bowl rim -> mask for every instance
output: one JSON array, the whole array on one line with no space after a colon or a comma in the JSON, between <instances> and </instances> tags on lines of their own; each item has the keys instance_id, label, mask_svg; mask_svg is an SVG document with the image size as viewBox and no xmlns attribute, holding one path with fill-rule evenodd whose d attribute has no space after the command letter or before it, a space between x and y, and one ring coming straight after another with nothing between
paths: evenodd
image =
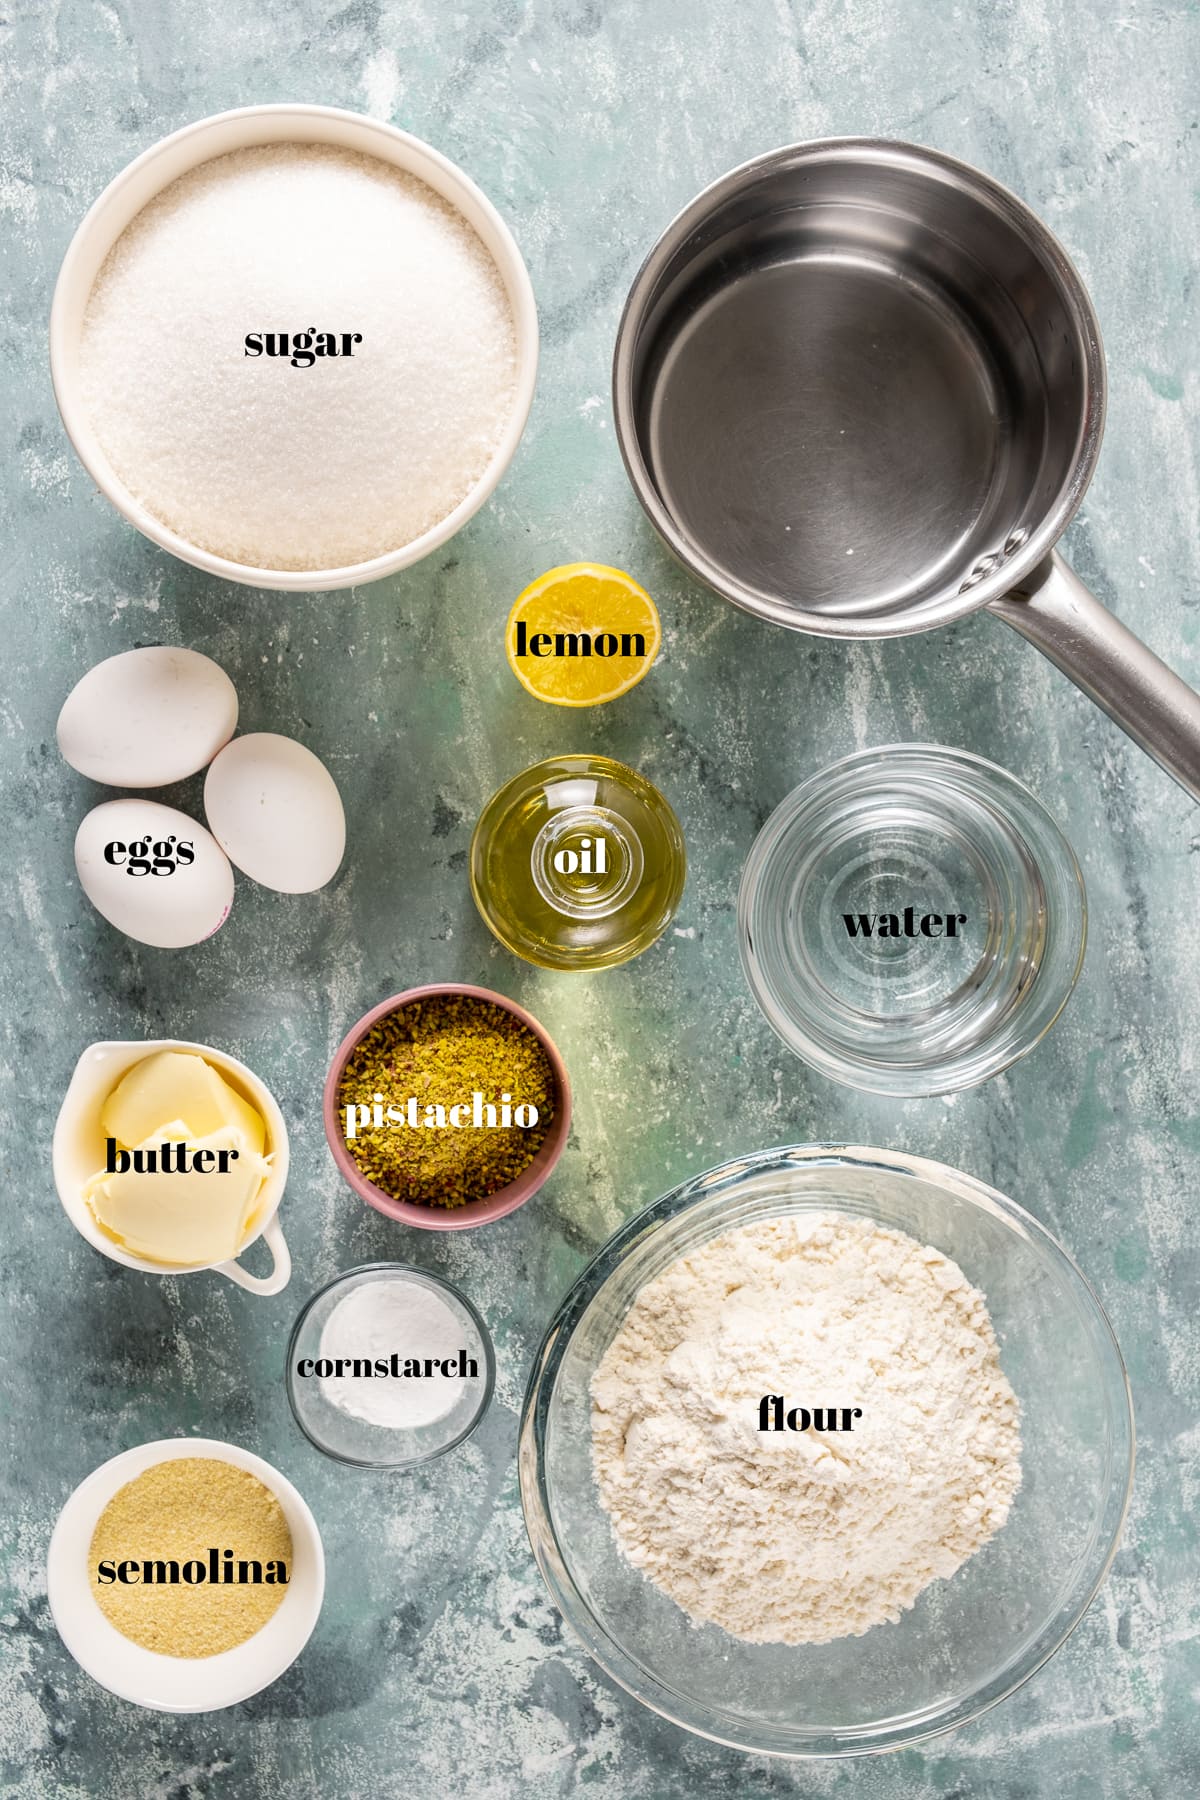
<instances>
[{"instance_id":1,"label":"bowl rim","mask_svg":"<svg viewBox=\"0 0 1200 1800\"><path fill-rule=\"evenodd\" d=\"M735 1750L793 1761L848 1758L908 1748L972 1722L1026 1684L1059 1650L1079 1624L1107 1578L1120 1545L1131 1503L1136 1455L1136 1433L1129 1377L1115 1332L1100 1299L1071 1254L1035 1216L985 1182L940 1162L898 1151L834 1143L780 1145L730 1158L688 1178L627 1219L587 1263L556 1310L532 1364L518 1430L518 1472L523 1516L535 1560L557 1609L592 1659L633 1699L687 1732ZM1122 1486L1119 1457L1114 1457L1106 1546L1095 1572L1041 1630L1016 1667L1006 1667L981 1691L941 1709L926 1707L907 1728L890 1721L842 1730L837 1744L821 1743L769 1744L725 1728L702 1726L684 1716L674 1690L616 1644L577 1591L547 1498L542 1450L548 1414L561 1364L575 1326L626 1254L651 1233L742 1175L787 1167L876 1169L929 1183L1004 1222L1019 1235L1046 1249L1081 1293L1111 1353L1124 1399L1123 1423L1129 1433ZM1111 1503L1120 1487L1119 1505Z\"/></svg>"},{"instance_id":2,"label":"bowl rim","mask_svg":"<svg viewBox=\"0 0 1200 1800\"><path fill-rule=\"evenodd\" d=\"M312 1637L324 1599L325 1567L323 1543L312 1510L291 1481L263 1457L232 1443L214 1438L185 1436L146 1441L109 1457L75 1486L59 1512L46 1554L47 1588L51 1615L62 1642L79 1666L97 1683L124 1700L153 1711L175 1714L203 1713L239 1704L273 1683L294 1663ZM283 1506L293 1537L293 1579L299 1542L310 1567L305 1592L292 1587L271 1619L243 1643L210 1657L181 1659L153 1651L124 1637L100 1610L85 1581L95 1618L79 1602L79 1568L72 1569L83 1531L89 1543L100 1513L121 1487L160 1462L192 1457L224 1461L255 1475ZM155 1677L177 1676L181 1667L187 1673L188 1702L147 1697L155 1688ZM294 1595L299 1602L292 1610L286 1642L266 1661L259 1640L284 1615Z\"/></svg>"},{"instance_id":3,"label":"bowl rim","mask_svg":"<svg viewBox=\"0 0 1200 1800\"><path fill-rule=\"evenodd\" d=\"M407 989L375 1005L350 1028L335 1051L323 1089L322 1112L327 1142L339 1173L361 1200L394 1221L430 1230L456 1230L472 1228L507 1216L534 1196L553 1173L567 1144L572 1114L571 1084L563 1057L544 1026L519 1003L491 989L470 983L434 982ZM378 1020L418 1000L456 994L487 1001L507 1011L538 1038L550 1064L556 1087L556 1114L546 1138L528 1167L511 1183L484 1198L450 1209L437 1209L395 1199L367 1179L350 1156L337 1123L336 1092L350 1053Z\"/></svg>"},{"instance_id":4,"label":"bowl rim","mask_svg":"<svg viewBox=\"0 0 1200 1800\"><path fill-rule=\"evenodd\" d=\"M85 212L67 246L54 289L49 325L50 371L54 395L67 437L92 481L117 512L158 547L199 569L235 583L277 591L321 592L374 582L422 560L453 537L489 499L513 460L531 411L540 354L536 303L529 273L510 227L479 186L458 164L421 138L383 120L347 108L287 101L232 108L197 119L149 145L111 179ZM277 570L239 563L199 547L171 529L136 498L110 464L92 430L80 397L73 354L78 338L69 321L84 283L83 308L104 259L126 227L110 230L110 215L120 207L127 190L155 164L190 144L198 153L146 198L137 212L182 175L220 156L271 142L326 143L373 155L422 180L466 220L491 256L505 289L514 322L516 377L512 405L505 428L480 479L446 517L407 544L362 562L318 570ZM202 140L242 126L238 142L205 154ZM295 121L295 135L259 134L272 121ZM306 137L305 124L324 133ZM378 148L373 152L364 141L373 138Z\"/></svg>"},{"instance_id":5,"label":"bowl rim","mask_svg":"<svg viewBox=\"0 0 1200 1800\"><path fill-rule=\"evenodd\" d=\"M393 1260L363 1263L339 1272L310 1295L296 1316L290 1332L285 1354L285 1389L294 1421L308 1441L326 1457L349 1467L404 1473L421 1469L462 1444L475 1432L491 1407L496 1383L496 1359L492 1335L477 1307L463 1291L441 1274L414 1264ZM484 1374L475 1411L467 1424L450 1440L424 1455L398 1460L362 1459L334 1449L315 1435L304 1418L296 1398L294 1368L295 1352L303 1327L316 1304L335 1289L354 1278L371 1274L400 1274L447 1293L464 1310L476 1328L484 1353Z\"/></svg>"}]
</instances>

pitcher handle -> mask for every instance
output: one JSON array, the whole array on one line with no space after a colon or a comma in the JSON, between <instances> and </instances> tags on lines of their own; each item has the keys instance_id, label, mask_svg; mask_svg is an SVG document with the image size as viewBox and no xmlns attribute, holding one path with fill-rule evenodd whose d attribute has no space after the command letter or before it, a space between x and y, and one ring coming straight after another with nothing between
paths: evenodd
<instances>
[{"instance_id":1,"label":"pitcher handle","mask_svg":"<svg viewBox=\"0 0 1200 1800\"><path fill-rule=\"evenodd\" d=\"M244 1270L235 1258L217 1264L213 1267L243 1289L262 1295L274 1295L286 1287L291 1275L291 1258L277 1218L272 1217L263 1229L262 1237L272 1254L274 1265L270 1274L264 1277L257 1277Z\"/></svg>"},{"instance_id":2,"label":"pitcher handle","mask_svg":"<svg viewBox=\"0 0 1200 1800\"><path fill-rule=\"evenodd\" d=\"M988 603L988 608L1037 647L1194 798L1200 799L1200 697L1096 599L1058 552L1053 552L1011 593Z\"/></svg>"}]
</instances>

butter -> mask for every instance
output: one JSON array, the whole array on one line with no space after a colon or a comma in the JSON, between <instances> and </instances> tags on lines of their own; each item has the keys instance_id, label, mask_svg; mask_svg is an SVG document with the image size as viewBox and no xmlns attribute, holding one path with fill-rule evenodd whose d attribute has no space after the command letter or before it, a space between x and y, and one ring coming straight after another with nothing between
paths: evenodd
<instances>
[{"instance_id":1,"label":"butter","mask_svg":"<svg viewBox=\"0 0 1200 1800\"><path fill-rule=\"evenodd\" d=\"M270 1161L251 1150L239 1128L225 1126L207 1136L196 1137L175 1121L154 1133L138 1151L157 1151L163 1142L185 1142L189 1151L237 1151L223 1173L214 1153L212 1170L204 1173L103 1173L90 1179L85 1188L85 1197L102 1230L134 1255L165 1264L213 1263L236 1256L247 1237L264 1177L270 1172Z\"/></svg>"},{"instance_id":2,"label":"butter","mask_svg":"<svg viewBox=\"0 0 1200 1800\"><path fill-rule=\"evenodd\" d=\"M248 1146L259 1156L265 1149L265 1125L260 1115L211 1065L194 1052L161 1051L135 1065L107 1098L99 1118L104 1132L126 1148L142 1146L170 1121L184 1120L195 1136L204 1137L225 1127L240 1128Z\"/></svg>"},{"instance_id":3,"label":"butter","mask_svg":"<svg viewBox=\"0 0 1200 1800\"><path fill-rule=\"evenodd\" d=\"M197 1053L165 1051L147 1058L130 1070L105 1101L100 1113L100 1129L121 1148L84 1186L83 1195L101 1230L133 1255L169 1266L216 1263L236 1256L250 1234L265 1177L270 1173L270 1157L264 1154L266 1127L261 1115ZM187 1157L162 1156L163 1144L184 1144ZM163 1170L163 1161L182 1162L186 1168Z\"/></svg>"}]
</instances>

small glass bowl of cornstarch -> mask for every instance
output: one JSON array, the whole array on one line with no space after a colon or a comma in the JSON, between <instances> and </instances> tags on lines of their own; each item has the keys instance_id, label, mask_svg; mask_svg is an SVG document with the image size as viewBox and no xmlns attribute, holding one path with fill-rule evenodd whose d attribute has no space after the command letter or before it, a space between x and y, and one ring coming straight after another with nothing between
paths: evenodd
<instances>
[{"instance_id":1,"label":"small glass bowl of cornstarch","mask_svg":"<svg viewBox=\"0 0 1200 1800\"><path fill-rule=\"evenodd\" d=\"M295 1321L287 1350L286 1375L288 1398L297 1424L316 1448L337 1461L364 1468L415 1469L457 1447L477 1428L489 1408L495 1385L495 1357L488 1328L472 1302L450 1283L432 1272L397 1262L365 1264L341 1273L309 1299Z\"/></svg>"},{"instance_id":2,"label":"small glass bowl of cornstarch","mask_svg":"<svg viewBox=\"0 0 1200 1800\"><path fill-rule=\"evenodd\" d=\"M62 265L51 315L51 369L60 412L74 447L101 492L146 536L175 555L224 579L274 589L323 590L370 582L416 562L447 541L488 499L516 452L532 399L539 344L530 279L513 237L497 211L464 172L424 142L377 120L337 109L291 104L247 108L201 120L148 149L105 189L79 225Z\"/></svg>"}]
</instances>

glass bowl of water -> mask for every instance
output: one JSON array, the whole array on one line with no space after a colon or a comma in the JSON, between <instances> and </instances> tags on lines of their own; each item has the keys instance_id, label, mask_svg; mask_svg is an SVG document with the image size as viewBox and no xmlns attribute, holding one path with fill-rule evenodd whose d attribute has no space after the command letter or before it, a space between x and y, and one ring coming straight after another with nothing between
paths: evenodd
<instances>
[{"instance_id":1,"label":"glass bowl of water","mask_svg":"<svg viewBox=\"0 0 1200 1800\"><path fill-rule=\"evenodd\" d=\"M760 1010L788 1048L828 1077L860 1089L896 1096L937 1095L970 1087L1002 1071L1040 1042L1063 1010L1082 966L1086 937L1086 898L1080 866L1058 826L1028 789L1008 772L973 754L937 745L897 745L857 753L827 768L794 790L773 813L751 848L737 902L743 971Z\"/></svg>"}]
</instances>

